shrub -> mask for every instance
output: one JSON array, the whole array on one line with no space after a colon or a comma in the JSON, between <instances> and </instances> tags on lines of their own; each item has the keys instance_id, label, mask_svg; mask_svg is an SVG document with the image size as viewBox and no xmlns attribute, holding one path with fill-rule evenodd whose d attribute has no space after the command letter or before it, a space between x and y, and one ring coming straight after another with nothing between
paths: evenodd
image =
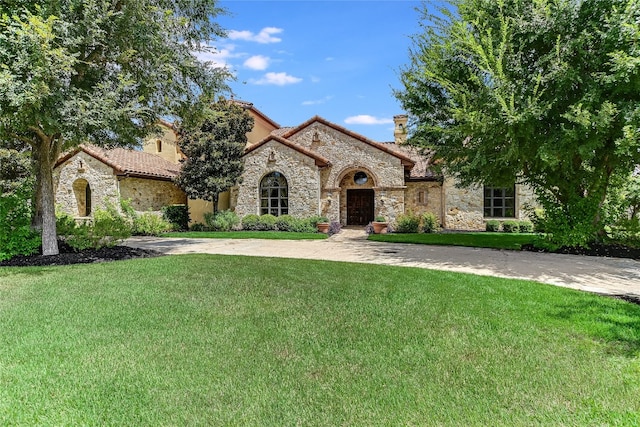
<instances>
[{"instance_id":1,"label":"shrub","mask_svg":"<svg viewBox=\"0 0 640 427\"><path fill-rule=\"evenodd\" d=\"M428 212L422 215L422 231L425 233L432 233L436 232L439 226L437 217L433 212Z\"/></svg>"},{"instance_id":2,"label":"shrub","mask_svg":"<svg viewBox=\"0 0 640 427\"><path fill-rule=\"evenodd\" d=\"M328 231L328 236L332 236L332 235L340 233L341 229L341 224L337 221L332 221L330 224Z\"/></svg>"},{"instance_id":3,"label":"shrub","mask_svg":"<svg viewBox=\"0 0 640 427\"><path fill-rule=\"evenodd\" d=\"M420 217L410 212L399 215L396 221L396 232L401 233L418 233L420 226Z\"/></svg>"},{"instance_id":4,"label":"shrub","mask_svg":"<svg viewBox=\"0 0 640 427\"><path fill-rule=\"evenodd\" d=\"M190 230L190 231L199 232L208 231L208 230L205 224L201 223L195 223L191 225Z\"/></svg>"},{"instance_id":5,"label":"shrub","mask_svg":"<svg viewBox=\"0 0 640 427\"><path fill-rule=\"evenodd\" d=\"M260 218L258 215L254 214L248 214L242 218L241 224L243 229L252 231L259 230L259 225Z\"/></svg>"},{"instance_id":6,"label":"shrub","mask_svg":"<svg viewBox=\"0 0 640 427\"><path fill-rule=\"evenodd\" d=\"M545 227L544 223L545 221L545 217L544 210L538 208L531 211L529 216L531 216L534 227L535 232L541 233L545 233Z\"/></svg>"},{"instance_id":7,"label":"shrub","mask_svg":"<svg viewBox=\"0 0 640 427\"><path fill-rule=\"evenodd\" d=\"M520 231L519 222L514 220L508 220L503 222L502 226L503 232L508 233L517 233Z\"/></svg>"},{"instance_id":8,"label":"shrub","mask_svg":"<svg viewBox=\"0 0 640 427\"><path fill-rule=\"evenodd\" d=\"M497 220L488 220L486 223L486 231L489 232L498 232L500 229L500 222Z\"/></svg>"},{"instance_id":9,"label":"shrub","mask_svg":"<svg viewBox=\"0 0 640 427\"><path fill-rule=\"evenodd\" d=\"M277 230L282 231L294 231L296 222L299 220L289 215L282 215L277 217L275 225Z\"/></svg>"},{"instance_id":10,"label":"shrub","mask_svg":"<svg viewBox=\"0 0 640 427\"><path fill-rule=\"evenodd\" d=\"M374 222L386 222L386 220L384 216L380 215L379 215L375 217Z\"/></svg>"},{"instance_id":11,"label":"shrub","mask_svg":"<svg viewBox=\"0 0 640 427\"><path fill-rule=\"evenodd\" d=\"M534 225L531 221L525 220L523 220L518 222L519 226L519 232L522 233L533 233L534 229Z\"/></svg>"},{"instance_id":12,"label":"shrub","mask_svg":"<svg viewBox=\"0 0 640 427\"><path fill-rule=\"evenodd\" d=\"M293 218L294 220L290 231L303 233L316 232L317 230L317 224L312 224L312 220L308 219Z\"/></svg>"},{"instance_id":13,"label":"shrub","mask_svg":"<svg viewBox=\"0 0 640 427\"><path fill-rule=\"evenodd\" d=\"M17 255L29 255L35 253L41 244L41 239L40 234L31 229L31 208L26 194L16 193L5 193L0 196L0 260L9 259Z\"/></svg>"},{"instance_id":14,"label":"shrub","mask_svg":"<svg viewBox=\"0 0 640 427\"><path fill-rule=\"evenodd\" d=\"M163 218L171 224L174 230L179 231L183 231L188 229L190 220L188 206L183 204L174 204L176 205L165 206L163 209Z\"/></svg>"},{"instance_id":15,"label":"shrub","mask_svg":"<svg viewBox=\"0 0 640 427\"><path fill-rule=\"evenodd\" d=\"M91 232L94 243L94 248L99 248L104 246L109 247L115 246L120 242L131 236L132 229L123 216L112 205L108 205L106 210L99 209L95 210L93 223L91 228Z\"/></svg>"},{"instance_id":16,"label":"shrub","mask_svg":"<svg viewBox=\"0 0 640 427\"><path fill-rule=\"evenodd\" d=\"M325 216L322 216L316 215L309 218L308 219L309 222L314 229L316 228L318 223L329 223L329 219Z\"/></svg>"},{"instance_id":17,"label":"shrub","mask_svg":"<svg viewBox=\"0 0 640 427\"><path fill-rule=\"evenodd\" d=\"M276 230L276 223L277 217L273 215L269 214L264 214L259 217L259 223L258 221L259 228L260 230L265 231L269 231Z\"/></svg>"},{"instance_id":18,"label":"shrub","mask_svg":"<svg viewBox=\"0 0 640 427\"><path fill-rule=\"evenodd\" d=\"M238 227L240 220L235 212L227 210L214 213L205 213L204 217L206 226L208 230L215 231L230 231Z\"/></svg>"},{"instance_id":19,"label":"shrub","mask_svg":"<svg viewBox=\"0 0 640 427\"><path fill-rule=\"evenodd\" d=\"M158 236L162 233L172 230L173 228L172 224L159 215L149 212L148 212L136 217L134 221L132 233L136 235Z\"/></svg>"}]
</instances>

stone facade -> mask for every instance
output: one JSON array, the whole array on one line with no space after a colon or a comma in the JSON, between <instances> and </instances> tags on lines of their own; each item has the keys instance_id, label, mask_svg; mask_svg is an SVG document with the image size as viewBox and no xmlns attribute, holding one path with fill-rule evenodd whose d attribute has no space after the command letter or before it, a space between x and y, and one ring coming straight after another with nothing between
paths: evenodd
<instances>
[{"instance_id":1,"label":"stone facade","mask_svg":"<svg viewBox=\"0 0 640 427\"><path fill-rule=\"evenodd\" d=\"M405 211L410 212L417 215L421 215L428 212L435 214L440 224L443 222L443 200L442 183L438 181L411 181L407 183L407 188L405 192Z\"/></svg>"},{"instance_id":2,"label":"stone facade","mask_svg":"<svg viewBox=\"0 0 640 427\"><path fill-rule=\"evenodd\" d=\"M131 200L132 206L135 210L140 212L151 211L160 212L163 207L175 204L186 204L187 200L185 193L179 189L176 185L169 181L138 178L123 178L119 183L120 193L120 197L125 200Z\"/></svg>"},{"instance_id":3,"label":"stone facade","mask_svg":"<svg viewBox=\"0 0 640 427\"><path fill-rule=\"evenodd\" d=\"M82 217L89 216L91 212L87 216L86 183L89 187L91 198L90 203L91 211L97 209L105 209L108 203L119 206L119 197L118 180L111 167L81 151L54 169L54 187L56 204L59 209L75 217Z\"/></svg>"}]
</instances>

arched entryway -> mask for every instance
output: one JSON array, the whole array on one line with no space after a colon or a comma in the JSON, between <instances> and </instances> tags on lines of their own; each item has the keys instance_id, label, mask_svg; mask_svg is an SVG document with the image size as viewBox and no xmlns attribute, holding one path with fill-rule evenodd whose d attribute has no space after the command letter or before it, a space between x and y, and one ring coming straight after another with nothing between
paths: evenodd
<instances>
[{"instance_id":1,"label":"arched entryway","mask_svg":"<svg viewBox=\"0 0 640 427\"><path fill-rule=\"evenodd\" d=\"M346 171L340 181L341 197L342 202L340 207L341 211L341 222L347 226L356 225L366 225L374 220L375 208L375 178L371 172L360 167L357 167L350 170Z\"/></svg>"},{"instance_id":2,"label":"arched entryway","mask_svg":"<svg viewBox=\"0 0 640 427\"><path fill-rule=\"evenodd\" d=\"M92 200L91 189L89 184L87 180L83 179L77 179L72 186L76 200L77 206L78 216L83 217L90 216L92 209Z\"/></svg>"}]
</instances>

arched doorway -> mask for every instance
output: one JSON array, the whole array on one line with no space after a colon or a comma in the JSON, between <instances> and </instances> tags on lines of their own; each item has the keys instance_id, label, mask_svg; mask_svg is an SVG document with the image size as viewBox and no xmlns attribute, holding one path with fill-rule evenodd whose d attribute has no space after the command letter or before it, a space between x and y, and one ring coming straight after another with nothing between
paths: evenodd
<instances>
[{"instance_id":1,"label":"arched doorway","mask_svg":"<svg viewBox=\"0 0 640 427\"><path fill-rule=\"evenodd\" d=\"M366 225L374 219L375 205L375 195L374 188L375 184L373 175L368 171L361 168L355 168L345 173L340 182L340 187L342 192L341 215L343 223L348 226L353 225Z\"/></svg>"},{"instance_id":2,"label":"arched doorway","mask_svg":"<svg viewBox=\"0 0 640 427\"><path fill-rule=\"evenodd\" d=\"M92 209L92 200L91 189L89 184L87 180L83 179L77 179L72 186L74 194L76 199L78 216L83 217L90 216Z\"/></svg>"}]
</instances>

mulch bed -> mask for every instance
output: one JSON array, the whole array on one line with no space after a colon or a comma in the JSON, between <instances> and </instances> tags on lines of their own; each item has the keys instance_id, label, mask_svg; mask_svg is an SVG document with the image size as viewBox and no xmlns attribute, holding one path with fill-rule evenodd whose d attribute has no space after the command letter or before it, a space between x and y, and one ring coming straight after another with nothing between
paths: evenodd
<instances>
[{"instance_id":1,"label":"mulch bed","mask_svg":"<svg viewBox=\"0 0 640 427\"><path fill-rule=\"evenodd\" d=\"M636 260L640 260L640 248L637 248L620 245L611 244L607 245L601 244L591 244L589 248L563 247L553 252L554 253L577 255L621 258L628 258ZM522 251L543 252L549 252L534 246L530 244L526 244L521 247Z\"/></svg>"},{"instance_id":2,"label":"mulch bed","mask_svg":"<svg viewBox=\"0 0 640 427\"><path fill-rule=\"evenodd\" d=\"M59 241L59 255L44 256L39 254L27 256L17 256L10 259L0 262L0 266L15 266L19 267L32 266L43 266L66 265L92 263L122 260L137 258L146 258L160 256L159 252L124 246L105 247L98 249L88 249L77 252L63 242Z\"/></svg>"}]
</instances>

